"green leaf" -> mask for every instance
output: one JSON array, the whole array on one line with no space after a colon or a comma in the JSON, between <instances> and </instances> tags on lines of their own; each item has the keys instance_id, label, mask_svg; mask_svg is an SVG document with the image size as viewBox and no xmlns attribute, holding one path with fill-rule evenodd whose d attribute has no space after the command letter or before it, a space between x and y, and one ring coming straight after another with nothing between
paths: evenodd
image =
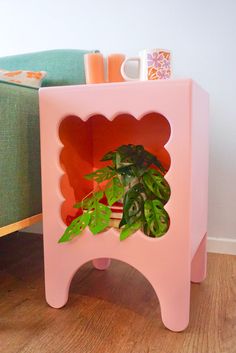
<instances>
[{"instance_id":1,"label":"green leaf","mask_svg":"<svg viewBox=\"0 0 236 353\"><path fill-rule=\"evenodd\" d=\"M123 163L130 163L134 165L135 167L136 173L134 173L138 176L142 176L145 171L153 164L157 166L160 170L164 172L165 171L161 163L156 157L156 156L145 150L143 146L141 145L134 145L130 144L128 145L123 145L118 148L116 153L118 153L120 157L120 163L116 166L118 167L122 166Z\"/></svg>"},{"instance_id":2,"label":"green leaf","mask_svg":"<svg viewBox=\"0 0 236 353\"><path fill-rule=\"evenodd\" d=\"M124 187L118 177L115 177L109 181L106 187L105 192L106 198L107 196L108 204L111 206L116 202L122 198L124 194Z\"/></svg>"},{"instance_id":3,"label":"green leaf","mask_svg":"<svg viewBox=\"0 0 236 353\"><path fill-rule=\"evenodd\" d=\"M126 175L121 175L120 177L122 181L122 183L124 186L128 186L130 184L134 181L136 177L130 176L132 175L124 174Z\"/></svg>"},{"instance_id":4,"label":"green leaf","mask_svg":"<svg viewBox=\"0 0 236 353\"><path fill-rule=\"evenodd\" d=\"M76 208L81 208L85 209L90 210L94 207L94 203L97 201L101 200L104 194L105 193L101 190L98 191L91 194L80 202L75 204L73 207Z\"/></svg>"},{"instance_id":5,"label":"green leaf","mask_svg":"<svg viewBox=\"0 0 236 353\"><path fill-rule=\"evenodd\" d=\"M94 209L90 214L90 220L89 227L92 233L95 234L96 234L102 231L107 227L109 226L111 211L109 207L102 204L97 201L94 205Z\"/></svg>"},{"instance_id":6,"label":"green leaf","mask_svg":"<svg viewBox=\"0 0 236 353\"><path fill-rule=\"evenodd\" d=\"M106 161L113 160L114 162L115 152L111 151L107 153L102 157L101 161Z\"/></svg>"},{"instance_id":7,"label":"green leaf","mask_svg":"<svg viewBox=\"0 0 236 353\"><path fill-rule=\"evenodd\" d=\"M60 238L58 242L60 243L69 241L75 236L77 236L82 233L82 232L86 227L89 223L90 219L90 215L88 212L84 212L84 213L72 221L71 223L66 229L62 237Z\"/></svg>"},{"instance_id":8,"label":"green leaf","mask_svg":"<svg viewBox=\"0 0 236 353\"><path fill-rule=\"evenodd\" d=\"M131 235L136 231L141 228L142 224L141 220L138 220L138 221L132 224L126 224L124 228L124 230L123 228L120 234L120 240L124 240L125 239Z\"/></svg>"},{"instance_id":9,"label":"green leaf","mask_svg":"<svg viewBox=\"0 0 236 353\"><path fill-rule=\"evenodd\" d=\"M120 228L124 225L127 224L126 220L124 216L124 212L122 215L122 218L119 224L119 228Z\"/></svg>"},{"instance_id":10,"label":"green leaf","mask_svg":"<svg viewBox=\"0 0 236 353\"><path fill-rule=\"evenodd\" d=\"M102 168L95 171L89 174L85 175L85 178L89 180L94 180L99 183L103 182L103 181L111 179L116 173L116 172L112 167L108 166L103 168Z\"/></svg>"},{"instance_id":11,"label":"green leaf","mask_svg":"<svg viewBox=\"0 0 236 353\"><path fill-rule=\"evenodd\" d=\"M98 191L93 194L95 199L98 201L100 201L102 198L104 194L105 193L101 190Z\"/></svg>"},{"instance_id":12,"label":"green leaf","mask_svg":"<svg viewBox=\"0 0 236 353\"><path fill-rule=\"evenodd\" d=\"M123 210L123 217L124 217L127 224L132 224L134 223L143 216L144 208L144 199L141 193L145 190L144 189L143 185L139 182L126 192L124 199Z\"/></svg>"},{"instance_id":13,"label":"green leaf","mask_svg":"<svg viewBox=\"0 0 236 353\"><path fill-rule=\"evenodd\" d=\"M133 166L134 168L134 164L130 164L132 163L128 164L125 164L116 169L117 173L118 173L122 175L126 175L135 176L134 170Z\"/></svg>"},{"instance_id":14,"label":"green leaf","mask_svg":"<svg viewBox=\"0 0 236 353\"><path fill-rule=\"evenodd\" d=\"M72 206L75 208L81 209L80 208L90 209L92 205L94 200L93 201L93 197L91 194L91 197L86 198L80 202L77 203Z\"/></svg>"},{"instance_id":15,"label":"green leaf","mask_svg":"<svg viewBox=\"0 0 236 353\"><path fill-rule=\"evenodd\" d=\"M147 168L152 165L152 164L156 166L163 172L165 172L165 170L162 165L161 163L154 155L147 151L145 151L145 160L146 168Z\"/></svg>"},{"instance_id":16,"label":"green leaf","mask_svg":"<svg viewBox=\"0 0 236 353\"><path fill-rule=\"evenodd\" d=\"M169 218L168 214L163 207L163 205L161 201L157 200L146 200L144 204L144 212L145 218L147 222L147 229L148 235L159 237L166 233L169 227Z\"/></svg>"},{"instance_id":17,"label":"green leaf","mask_svg":"<svg viewBox=\"0 0 236 353\"><path fill-rule=\"evenodd\" d=\"M162 174L156 170L154 169L149 169L143 176L143 181L148 189L156 196L165 203L169 200L170 194L170 189L169 185Z\"/></svg>"}]
</instances>

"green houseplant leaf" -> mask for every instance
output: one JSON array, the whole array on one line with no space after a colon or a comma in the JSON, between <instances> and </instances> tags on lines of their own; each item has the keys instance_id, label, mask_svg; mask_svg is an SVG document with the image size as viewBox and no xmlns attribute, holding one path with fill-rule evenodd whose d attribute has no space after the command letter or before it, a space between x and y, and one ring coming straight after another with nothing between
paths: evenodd
<instances>
[{"instance_id":1,"label":"green houseplant leaf","mask_svg":"<svg viewBox=\"0 0 236 353\"><path fill-rule=\"evenodd\" d=\"M89 228L94 235L102 231L107 227L109 226L111 212L110 208L102 204L97 201L98 202L95 202L93 211L91 211L90 216Z\"/></svg>"},{"instance_id":2,"label":"green houseplant leaf","mask_svg":"<svg viewBox=\"0 0 236 353\"><path fill-rule=\"evenodd\" d=\"M63 235L59 240L58 242L60 243L70 241L73 237L77 236L82 233L82 232L88 225L90 220L90 216L89 212L84 212L84 213L72 221L71 223L66 229Z\"/></svg>"},{"instance_id":3,"label":"green houseplant leaf","mask_svg":"<svg viewBox=\"0 0 236 353\"><path fill-rule=\"evenodd\" d=\"M123 217L120 223L120 227L125 224L132 224L134 223L142 217L143 217L144 207L144 199L142 195L144 188L142 184L138 183L126 192L124 199L123 208Z\"/></svg>"},{"instance_id":4,"label":"green houseplant leaf","mask_svg":"<svg viewBox=\"0 0 236 353\"><path fill-rule=\"evenodd\" d=\"M116 173L114 169L112 167L108 166L103 168L102 168L95 171L91 173L86 175L85 178L89 180L94 180L99 183L100 183L107 180L111 179Z\"/></svg>"},{"instance_id":5,"label":"green houseplant leaf","mask_svg":"<svg viewBox=\"0 0 236 353\"><path fill-rule=\"evenodd\" d=\"M111 206L122 198L124 194L124 187L118 177L115 177L109 181L107 185L105 190L105 194L107 198L109 206Z\"/></svg>"},{"instance_id":6,"label":"green houseplant leaf","mask_svg":"<svg viewBox=\"0 0 236 353\"><path fill-rule=\"evenodd\" d=\"M88 210L90 210L94 208L94 203L101 200L104 194L105 193L101 190L98 191L91 194L87 197L82 200L82 201L75 204L74 205L73 207L76 208L80 208Z\"/></svg>"},{"instance_id":7,"label":"green houseplant leaf","mask_svg":"<svg viewBox=\"0 0 236 353\"><path fill-rule=\"evenodd\" d=\"M102 157L101 161L110 161L110 160L114 161L116 154L115 152L111 151L107 153Z\"/></svg>"},{"instance_id":8,"label":"green houseplant leaf","mask_svg":"<svg viewBox=\"0 0 236 353\"><path fill-rule=\"evenodd\" d=\"M154 169L149 169L143 176L143 180L145 184L145 185L154 195L158 197L158 199L164 201L165 204L169 199L170 195L170 189L169 185L161 173Z\"/></svg>"},{"instance_id":9,"label":"green houseplant leaf","mask_svg":"<svg viewBox=\"0 0 236 353\"><path fill-rule=\"evenodd\" d=\"M146 200L144 204L144 212L145 218L147 222L147 230L150 235L157 237L159 237L166 233L169 227L169 218L168 214L163 207L163 205L161 201L157 200Z\"/></svg>"},{"instance_id":10,"label":"green houseplant leaf","mask_svg":"<svg viewBox=\"0 0 236 353\"><path fill-rule=\"evenodd\" d=\"M120 160L123 164L124 162L128 163L132 163L136 167L136 171L140 177L152 164L157 166L160 170L164 172L164 167L163 169L161 162L154 155L147 151L146 151L142 145L134 145L131 144L127 145L123 145L117 148L117 152L120 156Z\"/></svg>"},{"instance_id":11,"label":"green houseplant leaf","mask_svg":"<svg viewBox=\"0 0 236 353\"><path fill-rule=\"evenodd\" d=\"M138 220L138 221L132 224L126 224L124 228L122 230L120 234L120 240L124 240L125 239L131 235L136 231L141 228L142 224L141 220Z\"/></svg>"}]
</instances>

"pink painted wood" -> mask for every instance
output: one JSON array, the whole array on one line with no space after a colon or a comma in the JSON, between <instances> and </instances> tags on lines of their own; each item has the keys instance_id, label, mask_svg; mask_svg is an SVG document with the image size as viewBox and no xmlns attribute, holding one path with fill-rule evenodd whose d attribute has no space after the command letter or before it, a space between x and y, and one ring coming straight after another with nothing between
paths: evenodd
<instances>
[{"instance_id":1,"label":"pink painted wood","mask_svg":"<svg viewBox=\"0 0 236 353\"><path fill-rule=\"evenodd\" d=\"M208 94L191 80L169 80L167 81L154 81L44 88L40 89L40 114L43 208L44 247L46 300L51 307L60 308L67 303L70 283L76 271L85 263L92 260L96 268L105 269L109 266L110 258L121 260L131 265L143 274L152 285L160 301L162 319L165 326L174 331L184 330L189 323L190 281L200 282L205 278L206 272L207 193L208 177ZM155 239L147 237L140 230L124 241L120 242L118 231L112 228L94 237L87 228L83 234L69 243L58 244L58 240L65 230L64 215L72 206L77 196L61 160L64 146L59 137L59 130L64 117L75 116L82 121L91 121L90 117L97 114L102 115L114 124L116 115L128 114L141 121L142 117L151 112L157 112L167 119L171 128L171 135L165 147L171 157L171 165L165 177L171 188L171 196L166 208L171 220L169 231L162 237ZM78 136L78 145L83 155L80 160L82 172L86 173L97 165L94 159L102 150L109 151L109 145L116 141L116 134L111 136L105 134L99 139L96 133L97 129L102 129L103 123L97 120L85 131L81 124L81 132ZM147 142L158 134L156 127L145 137ZM116 132L120 138L125 129Z\"/></svg>"}]
</instances>

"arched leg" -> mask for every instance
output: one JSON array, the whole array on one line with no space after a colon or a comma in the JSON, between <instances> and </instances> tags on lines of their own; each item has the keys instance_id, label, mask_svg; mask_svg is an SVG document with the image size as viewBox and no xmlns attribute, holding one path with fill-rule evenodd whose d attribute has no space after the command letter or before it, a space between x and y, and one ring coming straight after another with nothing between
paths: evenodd
<instances>
[{"instance_id":1,"label":"arched leg","mask_svg":"<svg viewBox=\"0 0 236 353\"><path fill-rule=\"evenodd\" d=\"M191 281L195 283L199 283L203 281L204 280L206 276L207 256L206 245L207 239L207 235L205 235L201 242L197 251L192 260L191 269Z\"/></svg>"},{"instance_id":2,"label":"arched leg","mask_svg":"<svg viewBox=\"0 0 236 353\"><path fill-rule=\"evenodd\" d=\"M100 270L104 270L108 268L110 266L111 260L108 258L97 258L99 259L94 259L93 261L93 265L96 269Z\"/></svg>"},{"instance_id":3,"label":"arched leg","mask_svg":"<svg viewBox=\"0 0 236 353\"><path fill-rule=\"evenodd\" d=\"M177 332L183 331L189 325L190 303L190 288L191 284L190 279L190 264L186 256L183 261L176 258L174 262L168 264L168 266L160 268L160 271L157 266L152 266L152 272L148 271L150 276L146 276L152 285L156 293L160 303L161 315L164 326L172 331ZM156 273L154 269L158 269Z\"/></svg>"},{"instance_id":4,"label":"arched leg","mask_svg":"<svg viewBox=\"0 0 236 353\"><path fill-rule=\"evenodd\" d=\"M60 308L64 306L67 302L68 300L68 291L69 293L68 281L63 281L60 277L60 275L55 272L55 276L54 279L49 279L45 278L45 290L46 300L49 305L54 308Z\"/></svg>"},{"instance_id":5,"label":"arched leg","mask_svg":"<svg viewBox=\"0 0 236 353\"><path fill-rule=\"evenodd\" d=\"M75 270L62 265L62 261L60 259L56 260L57 255L53 254L55 255L53 261L47 260L45 258L45 288L46 300L49 305L54 308L60 308L67 304L69 291L71 280L74 274ZM78 268L83 264L78 264L77 270Z\"/></svg>"},{"instance_id":6,"label":"arched leg","mask_svg":"<svg viewBox=\"0 0 236 353\"><path fill-rule=\"evenodd\" d=\"M186 329L189 323L190 303L190 278L184 282L180 282L175 286L170 284L169 289L166 288L166 292L165 295L160 297L160 301L161 313L162 320L165 327L172 331L177 332L182 331Z\"/></svg>"}]
</instances>

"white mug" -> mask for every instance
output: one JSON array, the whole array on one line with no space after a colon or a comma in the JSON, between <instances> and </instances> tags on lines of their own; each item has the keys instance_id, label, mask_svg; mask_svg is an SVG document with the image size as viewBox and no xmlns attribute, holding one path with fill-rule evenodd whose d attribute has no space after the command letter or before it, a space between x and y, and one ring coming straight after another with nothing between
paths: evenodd
<instances>
[{"instance_id":1,"label":"white mug","mask_svg":"<svg viewBox=\"0 0 236 353\"><path fill-rule=\"evenodd\" d=\"M126 58L121 67L121 73L123 77L126 81L137 80L150 80L169 79L171 76L171 54L169 50L161 49L145 49L139 53L139 56L135 57L130 57ZM129 61L134 61L138 62L139 72L139 77L135 78L128 77L125 71L126 63Z\"/></svg>"}]
</instances>

